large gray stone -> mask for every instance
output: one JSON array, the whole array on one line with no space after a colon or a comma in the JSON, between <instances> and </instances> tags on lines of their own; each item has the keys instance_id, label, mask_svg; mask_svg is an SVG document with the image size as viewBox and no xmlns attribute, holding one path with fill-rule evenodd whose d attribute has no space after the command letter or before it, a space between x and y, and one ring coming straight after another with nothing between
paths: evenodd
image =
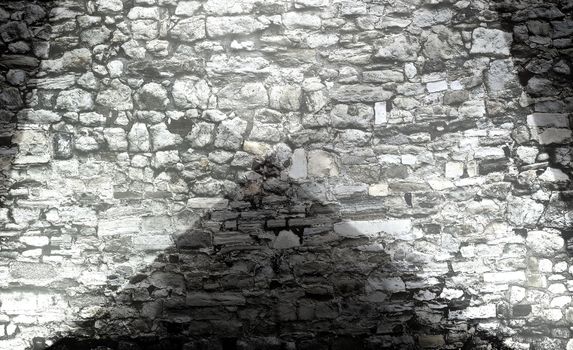
<instances>
[{"instance_id":1,"label":"large gray stone","mask_svg":"<svg viewBox=\"0 0 573 350\"><path fill-rule=\"evenodd\" d=\"M11 276L18 279L39 280L53 279L58 276L56 270L52 265L43 263L23 262L12 262L9 266Z\"/></svg>"},{"instance_id":2,"label":"large gray stone","mask_svg":"<svg viewBox=\"0 0 573 350\"><path fill-rule=\"evenodd\" d=\"M83 32L80 37L82 42L86 44L91 47L102 44L106 43L109 39L112 32L111 30L104 26L100 26L102 27L88 29Z\"/></svg>"},{"instance_id":3,"label":"large gray stone","mask_svg":"<svg viewBox=\"0 0 573 350\"><path fill-rule=\"evenodd\" d=\"M339 85L330 90L330 97L340 102L369 102L371 103L390 99L392 97L393 93L384 89L382 86L361 84L354 84L350 85Z\"/></svg>"},{"instance_id":4,"label":"large gray stone","mask_svg":"<svg viewBox=\"0 0 573 350\"><path fill-rule=\"evenodd\" d=\"M175 81L172 88L172 93L174 102L177 107L188 108L199 108L204 109L208 108L210 93L211 95L211 90L207 81L193 78L183 78Z\"/></svg>"},{"instance_id":5,"label":"large gray stone","mask_svg":"<svg viewBox=\"0 0 573 350\"><path fill-rule=\"evenodd\" d=\"M307 160L306 153L304 149L296 149L293 153L291 161L291 165L289 171L289 177L296 179L303 179L307 177L307 164L308 166Z\"/></svg>"},{"instance_id":6,"label":"large gray stone","mask_svg":"<svg viewBox=\"0 0 573 350\"><path fill-rule=\"evenodd\" d=\"M159 34L159 28L157 20L143 19L141 20L134 20L130 21L130 25L133 39L140 40L152 40L157 38Z\"/></svg>"},{"instance_id":7,"label":"large gray stone","mask_svg":"<svg viewBox=\"0 0 573 350\"><path fill-rule=\"evenodd\" d=\"M218 104L220 109L228 109L232 110L237 109L244 109L267 106L268 102L268 97L266 89L262 83L252 82L254 83L236 83L228 84L219 91L218 96L219 99Z\"/></svg>"},{"instance_id":8,"label":"large gray stone","mask_svg":"<svg viewBox=\"0 0 573 350\"><path fill-rule=\"evenodd\" d=\"M416 61L421 47L417 38L413 36L408 36L404 34L397 34L388 36L381 40L378 46L378 51L375 55L376 58L387 60L400 61Z\"/></svg>"},{"instance_id":9,"label":"large gray stone","mask_svg":"<svg viewBox=\"0 0 573 350\"><path fill-rule=\"evenodd\" d=\"M544 210L544 205L532 199L525 197L514 197L508 201L507 212L507 217L510 222L518 226L529 226L537 224L538 221Z\"/></svg>"},{"instance_id":10,"label":"large gray stone","mask_svg":"<svg viewBox=\"0 0 573 350\"><path fill-rule=\"evenodd\" d=\"M242 145L243 141L243 137L247 127L247 122L238 117L230 120L226 120L222 122L217 129L217 132L214 143L215 147L218 147L230 150L238 150Z\"/></svg>"},{"instance_id":11,"label":"large gray stone","mask_svg":"<svg viewBox=\"0 0 573 350\"><path fill-rule=\"evenodd\" d=\"M141 109L158 110L162 110L166 108L169 104L169 100L166 89L162 85L157 83L153 82L146 84L137 92L136 96L136 100Z\"/></svg>"},{"instance_id":12,"label":"large gray stone","mask_svg":"<svg viewBox=\"0 0 573 350\"><path fill-rule=\"evenodd\" d=\"M290 230L284 230L279 232L273 243L273 249L287 249L296 247L300 246L300 238Z\"/></svg>"},{"instance_id":13,"label":"large gray stone","mask_svg":"<svg viewBox=\"0 0 573 350\"><path fill-rule=\"evenodd\" d=\"M205 38L206 34L205 25L205 19L198 17L193 17L191 18L183 19L177 22L177 24L171 29L170 33L172 37L180 40L184 42L191 42L199 40Z\"/></svg>"},{"instance_id":14,"label":"large gray stone","mask_svg":"<svg viewBox=\"0 0 573 350\"><path fill-rule=\"evenodd\" d=\"M103 132L104 138L107 143L109 150L116 151L124 151L128 149L128 145L127 136L125 130L121 128L106 128Z\"/></svg>"},{"instance_id":15,"label":"large gray stone","mask_svg":"<svg viewBox=\"0 0 573 350\"><path fill-rule=\"evenodd\" d=\"M490 67L487 72L486 79L487 86L490 93L495 96L502 96L507 95L508 97L515 96L520 92L521 86L517 77L512 60L508 59L496 60L490 63Z\"/></svg>"},{"instance_id":16,"label":"large gray stone","mask_svg":"<svg viewBox=\"0 0 573 350\"><path fill-rule=\"evenodd\" d=\"M224 16L222 17L208 17L206 24L207 32L208 36L212 38L230 35L242 34L247 35L263 29L268 26L258 21L251 16Z\"/></svg>"},{"instance_id":17,"label":"large gray stone","mask_svg":"<svg viewBox=\"0 0 573 350\"><path fill-rule=\"evenodd\" d=\"M128 134L129 146L129 151L140 152L146 152L150 151L151 147L149 132L145 124L141 123L134 123L131 129Z\"/></svg>"},{"instance_id":18,"label":"large gray stone","mask_svg":"<svg viewBox=\"0 0 573 350\"><path fill-rule=\"evenodd\" d=\"M186 301L187 306L198 306L202 307L211 306L229 306L244 305L246 302L245 298L242 294L238 293L229 292L225 293L215 293L195 292L191 292L187 294Z\"/></svg>"},{"instance_id":19,"label":"large gray stone","mask_svg":"<svg viewBox=\"0 0 573 350\"><path fill-rule=\"evenodd\" d=\"M152 149L155 150L159 150L171 147L179 144L183 141L180 135L174 134L169 131L164 123L161 123L154 125L149 128L151 137Z\"/></svg>"},{"instance_id":20,"label":"large gray stone","mask_svg":"<svg viewBox=\"0 0 573 350\"><path fill-rule=\"evenodd\" d=\"M238 0L230 2L226 0L209 0L203 4L203 8L206 13L213 15L218 16L218 15L243 14L251 12L254 7L256 0Z\"/></svg>"},{"instance_id":21,"label":"large gray stone","mask_svg":"<svg viewBox=\"0 0 573 350\"><path fill-rule=\"evenodd\" d=\"M133 107L133 105L130 86L124 85L119 79L115 79L110 82L109 87L99 93L96 98L97 103L113 110L131 110Z\"/></svg>"},{"instance_id":22,"label":"large gray stone","mask_svg":"<svg viewBox=\"0 0 573 350\"><path fill-rule=\"evenodd\" d=\"M411 233L413 227L411 219L395 219L391 220L379 220L357 221L346 221L334 224L334 231L340 235L346 237L355 238L363 236L368 237L378 237L383 236L388 237L388 235L394 239L412 240Z\"/></svg>"},{"instance_id":23,"label":"large gray stone","mask_svg":"<svg viewBox=\"0 0 573 350\"><path fill-rule=\"evenodd\" d=\"M472 34L472 45L470 53L477 54L489 54L505 56L509 56L513 37L511 33L496 29L491 29L479 27L474 30Z\"/></svg>"},{"instance_id":24,"label":"large gray stone","mask_svg":"<svg viewBox=\"0 0 573 350\"><path fill-rule=\"evenodd\" d=\"M141 19L158 19L160 15L160 12L158 7L145 7L135 6L130 9L127 15L127 18L132 20Z\"/></svg>"},{"instance_id":25,"label":"large gray stone","mask_svg":"<svg viewBox=\"0 0 573 350\"><path fill-rule=\"evenodd\" d=\"M11 142L18 145L19 150L14 159L13 163L17 165L33 164L38 163L47 163L51 160L50 149L48 139L45 132L30 130L20 130L15 132Z\"/></svg>"},{"instance_id":26,"label":"large gray stone","mask_svg":"<svg viewBox=\"0 0 573 350\"><path fill-rule=\"evenodd\" d=\"M270 88L269 97L270 95L270 107L275 109L291 111L296 111L300 109L301 105L302 91L301 87L294 85L285 85L281 86L274 86Z\"/></svg>"},{"instance_id":27,"label":"large gray stone","mask_svg":"<svg viewBox=\"0 0 573 350\"><path fill-rule=\"evenodd\" d=\"M114 13L119 12L123 10L123 1L121 0L97 0L95 4L98 11L103 12L110 12Z\"/></svg>"},{"instance_id":28,"label":"large gray stone","mask_svg":"<svg viewBox=\"0 0 573 350\"><path fill-rule=\"evenodd\" d=\"M319 29L321 26L321 20L319 16L310 13L298 12L288 12L282 15L282 21L284 25L287 29L297 29L301 28L308 29Z\"/></svg>"},{"instance_id":29,"label":"large gray stone","mask_svg":"<svg viewBox=\"0 0 573 350\"><path fill-rule=\"evenodd\" d=\"M338 176L339 172L334 156L330 153L322 150L313 150L308 153L308 175L316 177L321 177Z\"/></svg>"},{"instance_id":30,"label":"large gray stone","mask_svg":"<svg viewBox=\"0 0 573 350\"><path fill-rule=\"evenodd\" d=\"M552 257L561 252L564 246L564 240L559 233L555 232L543 231L530 231L527 235L526 242L527 246L533 254L540 256L545 256Z\"/></svg>"},{"instance_id":31,"label":"large gray stone","mask_svg":"<svg viewBox=\"0 0 573 350\"><path fill-rule=\"evenodd\" d=\"M73 89L71 90L61 91L58 96L56 102L56 108L76 112L80 111L84 111L92 109L94 105L92 95L88 92L84 90L80 89Z\"/></svg>"},{"instance_id":32,"label":"large gray stone","mask_svg":"<svg viewBox=\"0 0 573 350\"><path fill-rule=\"evenodd\" d=\"M190 133L186 136L186 140L190 141L192 146L199 148L205 147L211 144L214 140L214 135L215 125L210 123L204 122L199 122L193 126L193 128Z\"/></svg>"}]
</instances>

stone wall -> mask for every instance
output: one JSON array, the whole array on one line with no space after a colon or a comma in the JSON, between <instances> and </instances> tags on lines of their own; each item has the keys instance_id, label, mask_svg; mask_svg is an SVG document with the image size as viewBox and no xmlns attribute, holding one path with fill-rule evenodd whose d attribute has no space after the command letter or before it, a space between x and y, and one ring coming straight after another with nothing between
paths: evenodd
<instances>
[{"instance_id":1,"label":"stone wall","mask_svg":"<svg viewBox=\"0 0 573 350\"><path fill-rule=\"evenodd\" d=\"M571 1L337 0L89 0L56 0L49 2L2 2L0 7L1 69L3 207L0 212L0 349L176 349L573 349L570 332L573 321L571 263L567 248L572 235L570 118L573 107L571 64L573 23Z\"/></svg>"}]
</instances>

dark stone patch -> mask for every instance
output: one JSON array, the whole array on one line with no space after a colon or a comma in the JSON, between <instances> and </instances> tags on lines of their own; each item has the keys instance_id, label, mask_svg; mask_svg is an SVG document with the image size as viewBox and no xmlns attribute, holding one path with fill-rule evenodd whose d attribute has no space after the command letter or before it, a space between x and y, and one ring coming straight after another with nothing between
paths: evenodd
<instances>
[{"instance_id":1,"label":"dark stone patch","mask_svg":"<svg viewBox=\"0 0 573 350\"><path fill-rule=\"evenodd\" d=\"M69 159L73 157L73 152L72 154L73 146L73 135L68 133L56 133L53 139L54 159Z\"/></svg>"},{"instance_id":2,"label":"dark stone patch","mask_svg":"<svg viewBox=\"0 0 573 350\"><path fill-rule=\"evenodd\" d=\"M519 304L521 305L514 305L512 308L512 312L514 317L524 317L529 315L532 311L532 306L530 305L523 305Z\"/></svg>"}]
</instances>

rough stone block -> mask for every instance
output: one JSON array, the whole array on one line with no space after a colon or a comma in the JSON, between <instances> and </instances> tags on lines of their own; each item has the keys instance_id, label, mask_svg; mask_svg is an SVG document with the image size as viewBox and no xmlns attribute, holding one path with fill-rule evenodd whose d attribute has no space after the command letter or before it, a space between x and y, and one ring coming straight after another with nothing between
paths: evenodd
<instances>
[{"instance_id":1,"label":"rough stone block","mask_svg":"<svg viewBox=\"0 0 573 350\"><path fill-rule=\"evenodd\" d=\"M563 250L564 246L564 239L558 233L545 231L530 231L527 235L526 241L527 247L531 250L533 254L541 256L553 256L557 253Z\"/></svg>"},{"instance_id":2,"label":"rough stone block","mask_svg":"<svg viewBox=\"0 0 573 350\"><path fill-rule=\"evenodd\" d=\"M140 232L140 227L141 219L138 217L121 217L121 218L99 219L97 233L101 237L111 235L123 235L136 234Z\"/></svg>"},{"instance_id":3,"label":"rough stone block","mask_svg":"<svg viewBox=\"0 0 573 350\"><path fill-rule=\"evenodd\" d=\"M330 90L330 96L331 98L340 102L373 102L390 99L393 95L392 92L386 90L380 86L360 84L352 84L350 85L340 85Z\"/></svg>"},{"instance_id":4,"label":"rough stone block","mask_svg":"<svg viewBox=\"0 0 573 350\"><path fill-rule=\"evenodd\" d=\"M448 317L455 320L470 320L492 318L496 318L496 305L492 304L488 304L480 306L472 307L467 307L466 309L450 311Z\"/></svg>"},{"instance_id":5,"label":"rough stone block","mask_svg":"<svg viewBox=\"0 0 573 350\"><path fill-rule=\"evenodd\" d=\"M354 238L363 236L370 237L378 237L386 235L389 235L396 239L402 239L409 235L412 229L412 223L411 219L395 219L391 220L379 220L357 221L346 221L334 224L334 231L342 236Z\"/></svg>"},{"instance_id":6,"label":"rough stone block","mask_svg":"<svg viewBox=\"0 0 573 350\"><path fill-rule=\"evenodd\" d=\"M417 38L412 36L408 36L404 34L397 34L393 35L389 35L380 41L378 52L375 55L376 58L387 60L393 60L405 62L416 61L419 52L421 48Z\"/></svg>"},{"instance_id":7,"label":"rough stone block","mask_svg":"<svg viewBox=\"0 0 573 350\"><path fill-rule=\"evenodd\" d=\"M333 155L327 152L320 150L313 150L308 153L308 176L338 176L339 172Z\"/></svg>"},{"instance_id":8,"label":"rough stone block","mask_svg":"<svg viewBox=\"0 0 573 350\"><path fill-rule=\"evenodd\" d=\"M196 306L200 307L209 306L230 306L245 305L246 301L245 297L239 293L233 293L229 292L225 293L213 293L193 292L189 292L186 297L186 304L189 306Z\"/></svg>"},{"instance_id":9,"label":"rough stone block","mask_svg":"<svg viewBox=\"0 0 573 350\"><path fill-rule=\"evenodd\" d=\"M296 179L303 179L307 177L307 167L308 165L306 153L304 149L297 149L293 151L291 162L291 165L289 171L289 177Z\"/></svg>"},{"instance_id":10,"label":"rough stone block","mask_svg":"<svg viewBox=\"0 0 573 350\"><path fill-rule=\"evenodd\" d=\"M56 270L53 265L42 263L20 262L14 262L9 265L9 270L12 277L17 279L32 280L48 280L56 278L58 275Z\"/></svg>"},{"instance_id":11,"label":"rough stone block","mask_svg":"<svg viewBox=\"0 0 573 350\"><path fill-rule=\"evenodd\" d=\"M249 16L227 16L225 17L208 17L206 23L207 35L212 38L236 34L250 34L263 29L268 26Z\"/></svg>"},{"instance_id":12,"label":"rough stone block","mask_svg":"<svg viewBox=\"0 0 573 350\"><path fill-rule=\"evenodd\" d=\"M476 54L490 54L506 56L510 55L510 49L513 39L513 34L496 29L480 28L475 29L472 34L472 47L470 52Z\"/></svg>"},{"instance_id":13,"label":"rough stone block","mask_svg":"<svg viewBox=\"0 0 573 350\"><path fill-rule=\"evenodd\" d=\"M205 20L204 18L196 17L191 18L183 19L177 22L177 24L171 29L170 33L172 37L180 40L184 42L191 42L196 41L202 39L206 37ZM181 2L176 9L182 11Z\"/></svg>"},{"instance_id":14,"label":"rough stone block","mask_svg":"<svg viewBox=\"0 0 573 350\"><path fill-rule=\"evenodd\" d=\"M518 283L522 283L526 281L526 276L524 271L508 271L506 272L492 272L483 274L483 278L485 283L501 284Z\"/></svg>"}]
</instances>

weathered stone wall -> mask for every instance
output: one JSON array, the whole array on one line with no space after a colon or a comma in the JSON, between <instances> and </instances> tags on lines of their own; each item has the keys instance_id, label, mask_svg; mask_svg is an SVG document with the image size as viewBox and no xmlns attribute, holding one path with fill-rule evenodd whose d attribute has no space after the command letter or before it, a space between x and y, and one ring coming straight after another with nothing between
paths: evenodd
<instances>
[{"instance_id":1,"label":"weathered stone wall","mask_svg":"<svg viewBox=\"0 0 573 350\"><path fill-rule=\"evenodd\" d=\"M7 190L0 213L0 349L41 349L56 342L55 349L108 347L115 349L416 349L570 349L572 271L567 248L573 217L570 202L572 85L571 66L572 2L413 0L348 1L332 0L204 0L56 0L49 2L2 2L0 9L3 184Z\"/></svg>"}]
</instances>

